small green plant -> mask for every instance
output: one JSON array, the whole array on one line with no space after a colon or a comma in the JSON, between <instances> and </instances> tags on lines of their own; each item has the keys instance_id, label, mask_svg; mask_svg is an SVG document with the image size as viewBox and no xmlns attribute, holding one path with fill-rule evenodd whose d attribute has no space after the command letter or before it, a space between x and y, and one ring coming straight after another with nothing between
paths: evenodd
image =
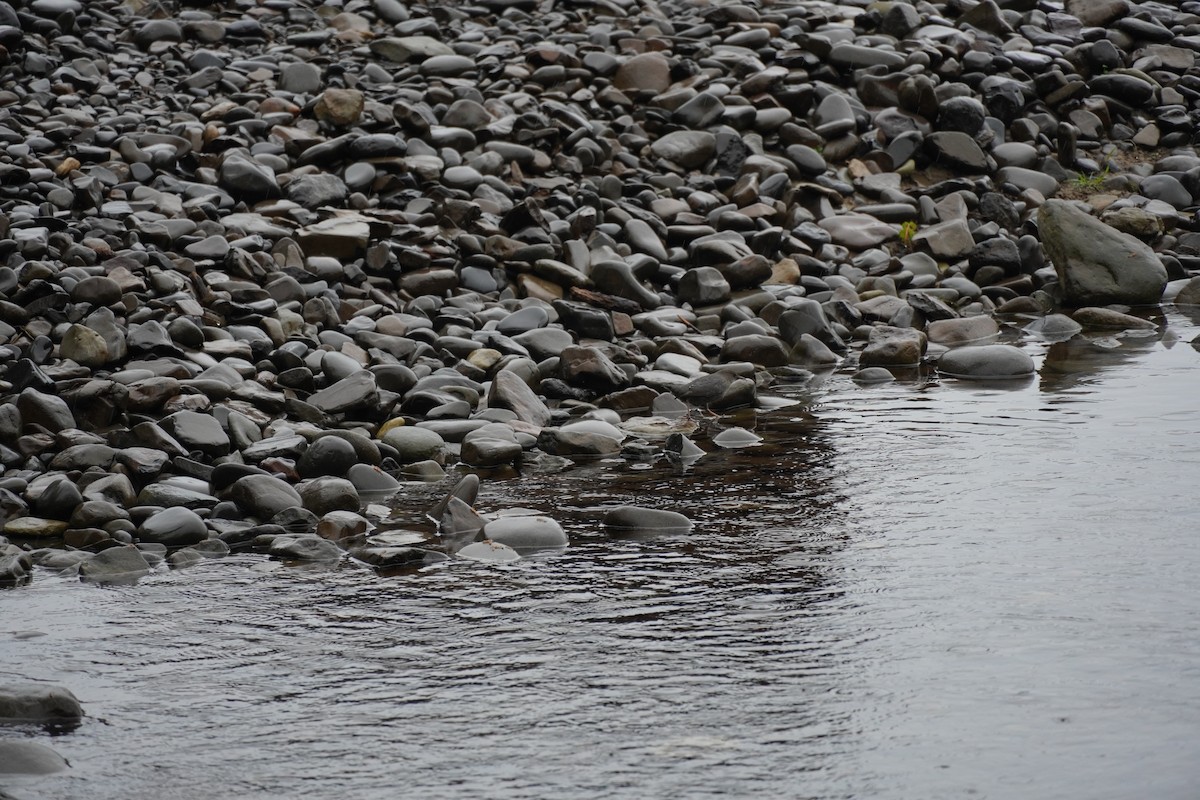
<instances>
[{"instance_id":1,"label":"small green plant","mask_svg":"<svg viewBox=\"0 0 1200 800\"><path fill-rule=\"evenodd\" d=\"M1109 174L1109 169L1107 166L1100 172L1092 175L1088 175L1081 173L1075 178L1075 184L1078 188L1086 190L1095 190L1101 188Z\"/></svg>"},{"instance_id":2,"label":"small green plant","mask_svg":"<svg viewBox=\"0 0 1200 800\"><path fill-rule=\"evenodd\" d=\"M901 224L898 235L901 242L906 249L910 249L914 237L918 231L918 226L916 222L910 220Z\"/></svg>"}]
</instances>

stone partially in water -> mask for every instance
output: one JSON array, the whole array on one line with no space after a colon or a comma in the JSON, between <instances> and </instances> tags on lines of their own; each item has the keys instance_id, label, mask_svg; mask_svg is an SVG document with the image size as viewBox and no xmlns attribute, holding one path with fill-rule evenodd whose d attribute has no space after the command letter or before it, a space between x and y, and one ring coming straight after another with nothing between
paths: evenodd
<instances>
[{"instance_id":1,"label":"stone partially in water","mask_svg":"<svg viewBox=\"0 0 1200 800\"><path fill-rule=\"evenodd\" d=\"M559 524L553 519L543 516L517 516L499 517L487 523L483 529L483 537L495 543L506 545L521 553L534 550L564 548L568 543L567 536Z\"/></svg>"},{"instance_id":2,"label":"stone partially in water","mask_svg":"<svg viewBox=\"0 0 1200 800\"><path fill-rule=\"evenodd\" d=\"M1121 232L1065 201L1050 200L1040 209L1038 219L1043 247L1053 263L1061 284L1064 302L1072 306L1100 306L1116 303L1134 305L1159 304L1168 280L1167 272L1157 254L1145 243L1128 234Z\"/></svg>"},{"instance_id":3,"label":"stone partially in water","mask_svg":"<svg viewBox=\"0 0 1200 800\"><path fill-rule=\"evenodd\" d=\"M130 545L105 549L80 565L80 575L82 579L96 583L119 584L131 584L150 572L151 568L143 553L137 548Z\"/></svg>"},{"instance_id":4,"label":"stone partially in water","mask_svg":"<svg viewBox=\"0 0 1200 800\"><path fill-rule=\"evenodd\" d=\"M746 429L739 427L732 427L720 432L712 438L714 444L725 449L732 449L755 446L762 442L762 437Z\"/></svg>"},{"instance_id":5,"label":"stone partially in water","mask_svg":"<svg viewBox=\"0 0 1200 800\"><path fill-rule=\"evenodd\" d=\"M678 512L628 505L614 508L607 512L603 521L604 527L612 533L622 535L653 534L669 534L688 533L692 528L692 521Z\"/></svg>"},{"instance_id":6,"label":"stone partially in water","mask_svg":"<svg viewBox=\"0 0 1200 800\"><path fill-rule=\"evenodd\" d=\"M893 382L895 379L894 375L887 369L882 367L868 367L858 371L852 378L856 383L863 384L879 384Z\"/></svg>"},{"instance_id":7,"label":"stone partially in water","mask_svg":"<svg viewBox=\"0 0 1200 800\"><path fill-rule=\"evenodd\" d=\"M901 328L886 326L880 326L871 330L867 346L860 355L859 363L861 367L874 366L914 366L919 363L926 347L926 337L922 332L909 328Z\"/></svg>"},{"instance_id":8,"label":"stone partially in water","mask_svg":"<svg viewBox=\"0 0 1200 800\"><path fill-rule=\"evenodd\" d=\"M50 723L58 725L78 723L84 714L81 704L71 691L63 687L41 684L17 684L0 684L0 722L17 722Z\"/></svg>"},{"instance_id":9,"label":"stone partially in water","mask_svg":"<svg viewBox=\"0 0 1200 800\"><path fill-rule=\"evenodd\" d=\"M1063 314L1049 314L1035 320L1024 327L1023 330L1047 341L1064 341L1071 338L1082 330L1082 326L1078 322Z\"/></svg>"},{"instance_id":10,"label":"stone partially in water","mask_svg":"<svg viewBox=\"0 0 1200 800\"><path fill-rule=\"evenodd\" d=\"M1028 377L1034 373L1034 362L1030 356L1018 348L1001 344L994 344L959 348L946 352L938 362L937 368L940 373L961 379L974 380L1002 380Z\"/></svg>"},{"instance_id":11,"label":"stone partially in water","mask_svg":"<svg viewBox=\"0 0 1200 800\"><path fill-rule=\"evenodd\" d=\"M56 773L66 769L70 766L63 757L49 747L30 741L5 739L0 741L0 774L15 775L44 775Z\"/></svg>"},{"instance_id":12,"label":"stone partially in water","mask_svg":"<svg viewBox=\"0 0 1200 800\"><path fill-rule=\"evenodd\" d=\"M1158 327L1151 321L1112 309L1095 307L1079 308L1072 316L1074 321L1087 328L1115 330L1154 330Z\"/></svg>"},{"instance_id":13,"label":"stone partially in water","mask_svg":"<svg viewBox=\"0 0 1200 800\"><path fill-rule=\"evenodd\" d=\"M516 550L504 544L488 541L481 541L469 544L457 551L456 555L460 558L487 563L507 563L520 560L521 556Z\"/></svg>"},{"instance_id":14,"label":"stone partially in water","mask_svg":"<svg viewBox=\"0 0 1200 800\"><path fill-rule=\"evenodd\" d=\"M342 551L332 542L314 534L302 534L300 535L283 535L275 537L269 548L270 554L284 559L327 562L340 560Z\"/></svg>"}]
</instances>

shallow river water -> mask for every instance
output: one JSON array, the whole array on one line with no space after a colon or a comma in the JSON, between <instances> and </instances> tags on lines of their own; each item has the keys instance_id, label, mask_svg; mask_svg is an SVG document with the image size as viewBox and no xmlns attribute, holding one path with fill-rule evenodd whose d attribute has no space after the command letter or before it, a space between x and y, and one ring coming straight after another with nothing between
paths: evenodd
<instances>
[{"instance_id":1,"label":"shallow river water","mask_svg":"<svg viewBox=\"0 0 1200 800\"><path fill-rule=\"evenodd\" d=\"M713 452L686 470L665 462L602 462L562 474L484 481L480 510L525 506L559 518L572 536L571 548L509 566L457 563L385 577L348 561L336 569L291 567L244 554L146 578L135 586L97 587L42 573L27 587L0 593L0 680L47 680L73 689L89 714L78 730L58 736L19 727L0 734L48 743L73 763L69 773L0 784L14 798L871 798L1196 798L1200 792L1200 357L1192 345L1200 320L1171 312L1165 336L1023 343L1040 368L1029 382L991 386L928 378L864 388L836 373L815 389L778 391L799 403L770 413L711 422L755 427L767 442L758 448ZM605 508L623 501L679 510L697 522L688 535L633 540L608 538L597 523ZM444 487L420 487L396 500L403 510L425 508Z\"/></svg>"}]
</instances>

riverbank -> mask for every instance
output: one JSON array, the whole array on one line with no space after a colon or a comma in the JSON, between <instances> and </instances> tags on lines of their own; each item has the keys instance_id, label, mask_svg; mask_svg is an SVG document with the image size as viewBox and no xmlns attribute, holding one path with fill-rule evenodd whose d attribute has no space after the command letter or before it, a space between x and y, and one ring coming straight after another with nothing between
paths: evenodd
<instances>
[{"instance_id":1,"label":"riverbank","mask_svg":"<svg viewBox=\"0 0 1200 800\"><path fill-rule=\"evenodd\" d=\"M1153 335L1159 324L1126 310L1200 298L1195 221L1200 161L1191 142L1200 23L1190 4L1067 3L1067 14L1023 3L723 5L661 4L408 6L388 0L335 7L300 2L185 5L37 0L0 6L3 215L0 219L0 332L5 342L0 430L6 583L27 583L38 564L103 581L137 578L165 560L180 567L246 547L288 558L335 560L345 553L380 567L425 564L458 552L475 537L501 542L514 523L474 515L469 484L432 540L370 539L387 506L369 507L413 480L442 481L449 466L496 475L561 470L599 458L694 453L689 438L713 413L775 405L776 386L803 384L829 369L854 368L864 384L932 372L956 379L1029 380L1035 363L1021 348L997 341L1024 327L1063 341L1085 331ZM538 516L537 541L566 543L561 524ZM502 545L467 550L488 559L516 556Z\"/></svg>"}]
</instances>

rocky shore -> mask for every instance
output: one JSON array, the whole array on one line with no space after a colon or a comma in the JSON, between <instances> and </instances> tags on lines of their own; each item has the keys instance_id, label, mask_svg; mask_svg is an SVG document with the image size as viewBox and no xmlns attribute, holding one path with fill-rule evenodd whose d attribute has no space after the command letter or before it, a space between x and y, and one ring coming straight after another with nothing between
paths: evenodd
<instances>
[{"instance_id":1,"label":"rocky shore","mask_svg":"<svg viewBox=\"0 0 1200 800\"><path fill-rule=\"evenodd\" d=\"M952 380L1027 378L1035 363L1020 347L1000 342L1006 328L1066 339L1086 329L1154 329L1137 307L1200 303L1200 158L1194 145L1200 104L1200 4L1108 0L718 3L620 0L411 4L393 0L218 2L7 0L0 16L0 583L27 584L38 567L117 581L247 548L289 559L356 559L375 568L425 564L452 556L504 561L568 539L551 517L476 512L477 476L566 469L578 461L663 454L685 461L715 447L752 445L755 434L714 424L714 413L772 403L771 387L839 369L866 383L937 372ZM439 525L431 537L378 529L380 500L405 491L405 481L453 481L463 476L431 516ZM612 531L687 527L687 518L662 509L623 507L604 520Z\"/></svg>"}]
</instances>

